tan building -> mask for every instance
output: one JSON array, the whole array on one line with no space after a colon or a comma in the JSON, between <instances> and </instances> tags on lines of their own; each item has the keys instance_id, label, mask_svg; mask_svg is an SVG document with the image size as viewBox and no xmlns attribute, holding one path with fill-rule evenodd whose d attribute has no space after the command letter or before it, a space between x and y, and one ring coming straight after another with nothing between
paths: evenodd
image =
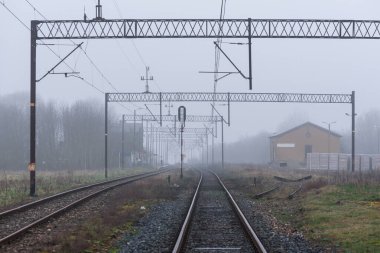
<instances>
[{"instance_id":1,"label":"tan building","mask_svg":"<svg viewBox=\"0 0 380 253\"><path fill-rule=\"evenodd\" d=\"M324 128L309 122L303 124L280 134L276 135L270 137L270 150L272 167L304 167L306 163L306 159L307 153L340 153L340 140L341 136Z\"/></svg>"}]
</instances>

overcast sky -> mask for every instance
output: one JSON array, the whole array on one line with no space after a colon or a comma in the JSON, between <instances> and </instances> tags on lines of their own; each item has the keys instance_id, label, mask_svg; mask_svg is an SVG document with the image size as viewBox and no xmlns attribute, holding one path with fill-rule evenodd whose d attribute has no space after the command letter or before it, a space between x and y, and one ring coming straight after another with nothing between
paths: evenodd
<instances>
[{"instance_id":1,"label":"overcast sky","mask_svg":"<svg viewBox=\"0 0 380 253\"><path fill-rule=\"evenodd\" d=\"M351 93L354 89L357 93L357 114L362 114L374 108L380 109L379 97L380 93L379 77L380 73L380 40L344 40L258 39L253 41L253 73L254 83L253 92ZM212 71L214 67L214 48L212 39L144 39L132 40L84 40L87 53L103 73L119 91L130 92L144 90L144 84L139 77L145 73L145 65L150 66L155 81L151 83L151 91L213 91L213 75L198 74L199 71ZM226 18L277 18L360 19L380 19L380 2L373 0L320 0L316 1L300 0L227 0ZM314 123L324 126L321 122L336 121L333 130L339 132L350 129L350 118L344 115L351 110L350 105L260 104L232 104L232 125L226 132L226 140L231 141L264 131L274 133L283 120L298 114ZM29 93L30 67L30 33L8 12L0 5L0 95L23 91ZM103 16L110 19L115 18L218 18L221 0L194 0L190 1L174 0L103 0ZM45 100L72 103L80 99L95 98L103 103L104 95L78 79L51 75L38 84L38 95ZM85 8L88 17L93 19L95 12L95 0L67 0L63 1L43 0L28 0L43 14L49 19L82 19ZM80 74L100 89L107 92L114 92L111 88L83 55L79 50L68 61ZM29 26L30 20L43 18L23 0L1 0L24 22ZM228 45L223 44L224 49L240 68L248 74L247 46ZM37 78L43 75L59 60L43 46L38 46L37 69ZM247 81L238 76L231 76L219 82L218 91L235 92L249 92ZM204 115L210 112L210 105L186 104L189 114L197 114ZM70 42L58 41L59 45L51 46L60 56L64 56L74 47L61 44ZM234 71L232 67L222 56L220 71ZM120 113L127 112L117 105L113 105ZM67 67L63 64L58 71L67 71ZM219 106L219 110L226 113L226 107ZM235 42L247 42L243 40L229 40L224 41ZM132 105L125 105L132 110L136 108ZM158 113L157 106L150 106ZM181 104L175 104L175 110Z\"/></svg>"}]
</instances>

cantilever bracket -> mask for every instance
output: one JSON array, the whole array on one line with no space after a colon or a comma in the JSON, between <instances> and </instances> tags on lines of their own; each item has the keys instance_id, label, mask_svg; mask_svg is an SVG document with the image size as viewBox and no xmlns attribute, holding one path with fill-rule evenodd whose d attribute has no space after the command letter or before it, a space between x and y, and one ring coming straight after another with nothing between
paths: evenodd
<instances>
[{"instance_id":1,"label":"cantilever bracket","mask_svg":"<svg viewBox=\"0 0 380 253\"><path fill-rule=\"evenodd\" d=\"M224 75L220 77L215 79L214 81L216 81L216 82L224 78L230 76L228 75L237 74L241 74L238 72L222 72L206 71L199 71L199 73L204 74L224 74Z\"/></svg>"},{"instance_id":2,"label":"cantilever bracket","mask_svg":"<svg viewBox=\"0 0 380 253\"><path fill-rule=\"evenodd\" d=\"M214 42L215 46L219 49L226 58L233 66L243 78L249 80L250 78L251 77L246 77L242 72L236 65L228 56L216 42Z\"/></svg>"},{"instance_id":3,"label":"cantilever bracket","mask_svg":"<svg viewBox=\"0 0 380 253\"><path fill-rule=\"evenodd\" d=\"M84 42L82 42L60 61L52 68L43 76L39 79L35 81L38 82L40 82L42 80L47 76L50 74L52 74L55 69L63 62L73 53L79 48L81 47ZM67 78L67 73L66 76Z\"/></svg>"},{"instance_id":4,"label":"cantilever bracket","mask_svg":"<svg viewBox=\"0 0 380 253\"><path fill-rule=\"evenodd\" d=\"M222 118L223 122L221 123L224 123L228 125L229 127L230 125L230 120L229 118L227 122L224 118L215 107L215 106L211 104L212 107L215 112Z\"/></svg>"},{"instance_id":5,"label":"cantilever bracket","mask_svg":"<svg viewBox=\"0 0 380 253\"><path fill-rule=\"evenodd\" d=\"M159 122L155 116L146 104L144 104L146 108L154 119L154 121Z\"/></svg>"}]
</instances>

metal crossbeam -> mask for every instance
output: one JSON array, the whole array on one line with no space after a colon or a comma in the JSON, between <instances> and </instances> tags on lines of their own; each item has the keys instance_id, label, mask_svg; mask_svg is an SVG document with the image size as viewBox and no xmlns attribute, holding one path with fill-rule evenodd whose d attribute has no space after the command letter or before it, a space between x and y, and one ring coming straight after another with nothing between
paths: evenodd
<instances>
[{"instance_id":1,"label":"metal crossbeam","mask_svg":"<svg viewBox=\"0 0 380 253\"><path fill-rule=\"evenodd\" d=\"M204 135L208 134L208 132L206 128L184 128L183 130L183 134L199 134ZM148 131L153 132L168 133L170 133L168 134L177 132L178 133L182 130L179 128L176 129L172 128L168 128L162 127L164 128L158 128L148 129Z\"/></svg>"},{"instance_id":2,"label":"metal crossbeam","mask_svg":"<svg viewBox=\"0 0 380 253\"><path fill-rule=\"evenodd\" d=\"M170 92L168 93L107 93L106 98L107 102L162 102L166 101L177 102L251 102L268 102L291 103L352 103L352 94L313 94L291 93L220 93L186 92Z\"/></svg>"},{"instance_id":3,"label":"metal crossbeam","mask_svg":"<svg viewBox=\"0 0 380 253\"><path fill-rule=\"evenodd\" d=\"M191 115L187 115L186 117L186 121L189 122L216 122L221 120L221 117L215 116L211 116ZM133 115L124 115L124 120L127 121L143 121L141 120L148 121L157 121L157 119L160 119L160 115L136 115L136 116L132 114ZM177 117L177 115L162 115L162 121L171 122L172 122L176 121Z\"/></svg>"},{"instance_id":4,"label":"metal crossbeam","mask_svg":"<svg viewBox=\"0 0 380 253\"><path fill-rule=\"evenodd\" d=\"M309 38L332 39L380 39L380 21L376 20L335 20L303 19L227 19L223 20L215 19L113 19L111 20L92 20L88 21L80 20L69 20L31 21L37 26L37 39L91 39L114 38Z\"/></svg>"},{"instance_id":5,"label":"metal crossbeam","mask_svg":"<svg viewBox=\"0 0 380 253\"><path fill-rule=\"evenodd\" d=\"M183 133L183 137L189 138L202 139L202 137L206 134L192 133ZM176 139L180 138L179 137L175 137L169 133L162 133L161 136L161 138Z\"/></svg>"}]
</instances>

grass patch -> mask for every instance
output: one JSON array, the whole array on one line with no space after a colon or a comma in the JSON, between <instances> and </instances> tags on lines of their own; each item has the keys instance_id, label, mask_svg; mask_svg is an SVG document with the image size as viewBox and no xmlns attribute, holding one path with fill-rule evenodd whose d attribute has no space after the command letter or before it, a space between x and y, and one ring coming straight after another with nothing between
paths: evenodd
<instances>
[{"instance_id":1,"label":"grass patch","mask_svg":"<svg viewBox=\"0 0 380 253\"><path fill-rule=\"evenodd\" d=\"M349 184L347 185L332 185L326 186L318 190L311 191L307 193L306 197L302 202L303 210L303 217L301 225L303 230L307 231L308 236L318 241L335 246L348 252L378 252L380 248L380 186L373 186Z\"/></svg>"},{"instance_id":2,"label":"grass patch","mask_svg":"<svg viewBox=\"0 0 380 253\"><path fill-rule=\"evenodd\" d=\"M147 213L153 205L161 201L172 200L185 190L189 190L194 188L198 179L197 172L190 173L181 180L178 172L170 172L172 185L168 184L167 178L168 174L160 175L147 179L135 182L109 194L103 208L85 219L79 224L71 228L67 231L57 234L49 246L43 252L51 252L53 248L57 252L119 252L117 243L126 232L132 233L136 233L134 225L137 221ZM173 187L173 184L177 184L181 187Z\"/></svg>"},{"instance_id":3,"label":"grass patch","mask_svg":"<svg viewBox=\"0 0 380 253\"><path fill-rule=\"evenodd\" d=\"M253 197L255 193L261 192L268 189L278 183L272 176L279 176L287 178L300 178L307 175L313 175L312 179L304 182L302 190L294 199L288 200L287 195L291 190L291 184L285 184L280 191L275 192L266 197L253 200L259 203L265 211L269 210L282 225L289 225L289 231L298 231L303 233L307 239L311 239L321 246L325 246L327 251L336 252L380 252L380 171L360 172L353 173L342 171L335 172L282 169L278 170L253 166L237 166L218 172L226 183L228 188L243 192L248 196ZM256 177L256 185L252 184Z\"/></svg>"},{"instance_id":4,"label":"grass patch","mask_svg":"<svg viewBox=\"0 0 380 253\"><path fill-rule=\"evenodd\" d=\"M67 171L38 171L36 181L36 192L39 197L47 196L70 189L89 184L102 181L104 180L104 170L69 170ZM0 208L4 208L10 206L20 203L35 200L35 198L29 198L29 173L25 172L3 171L0 172ZM145 172L148 169L139 168L134 169L125 169L127 170L115 169L109 170L109 179Z\"/></svg>"}]
</instances>

